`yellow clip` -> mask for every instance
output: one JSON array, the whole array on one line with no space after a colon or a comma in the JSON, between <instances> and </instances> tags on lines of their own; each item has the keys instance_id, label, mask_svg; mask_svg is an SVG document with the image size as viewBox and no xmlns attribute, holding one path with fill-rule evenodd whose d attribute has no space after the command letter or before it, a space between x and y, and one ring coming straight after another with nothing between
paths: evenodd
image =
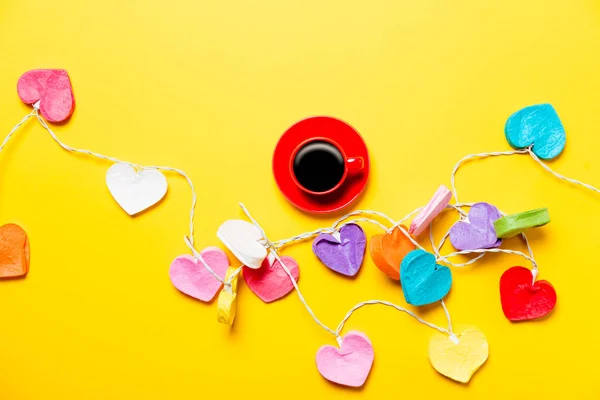
<instances>
[{"instance_id":1,"label":"yellow clip","mask_svg":"<svg viewBox=\"0 0 600 400\"><path fill-rule=\"evenodd\" d=\"M231 326L233 323L236 315L237 301L237 290L238 276L237 274L231 282L231 286L224 286L219 295L218 300L218 314L217 312L218 321ZM225 280L226 282L233 274L237 268L229 267L226 273Z\"/></svg>"}]
</instances>

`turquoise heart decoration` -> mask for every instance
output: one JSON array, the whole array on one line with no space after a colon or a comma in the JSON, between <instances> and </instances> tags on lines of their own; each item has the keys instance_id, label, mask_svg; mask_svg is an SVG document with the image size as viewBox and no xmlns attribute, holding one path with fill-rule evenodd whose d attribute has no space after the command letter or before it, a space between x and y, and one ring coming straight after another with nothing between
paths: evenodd
<instances>
[{"instance_id":1,"label":"turquoise heart decoration","mask_svg":"<svg viewBox=\"0 0 600 400\"><path fill-rule=\"evenodd\" d=\"M420 306L433 303L438 301L445 297L450 290L452 283L452 275L449 268L436 264L436 260L434 255L423 250L413 250L405 256L401 263L400 274L401 283L405 298L408 303L416 306Z\"/></svg>"},{"instance_id":2,"label":"turquoise heart decoration","mask_svg":"<svg viewBox=\"0 0 600 400\"><path fill-rule=\"evenodd\" d=\"M509 117L505 126L505 131L506 139L513 148L520 149L533 145L532 150L535 155L542 159L548 160L557 157L564 149L566 141L566 136L564 128L553 106L549 104L540 104L526 107L516 112Z\"/></svg>"}]
</instances>

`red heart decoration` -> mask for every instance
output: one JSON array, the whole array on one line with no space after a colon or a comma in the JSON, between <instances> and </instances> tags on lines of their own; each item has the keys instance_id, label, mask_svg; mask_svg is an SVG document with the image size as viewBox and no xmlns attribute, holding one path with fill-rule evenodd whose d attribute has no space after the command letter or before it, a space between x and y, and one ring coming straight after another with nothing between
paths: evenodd
<instances>
[{"instance_id":1,"label":"red heart decoration","mask_svg":"<svg viewBox=\"0 0 600 400\"><path fill-rule=\"evenodd\" d=\"M283 297L294 289L293 283L279 261L275 259L271 260L267 257L262 263L261 267L257 269L253 269L246 266L243 267L243 276L249 288L262 300L266 303L275 301ZM299 278L299 267L296 261L291 257L282 255L281 259L297 282Z\"/></svg>"},{"instance_id":2,"label":"red heart decoration","mask_svg":"<svg viewBox=\"0 0 600 400\"><path fill-rule=\"evenodd\" d=\"M19 78L17 85L18 94L22 101L27 104L33 104L40 100L40 112L44 118L51 122L62 122L69 118L73 112L75 104L71 83L67 71L55 69L42 69L38 70L32 70L25 73Z\"/></svg>"},{"instance_id":3,"label":"red heart decoration","mask_svg":"<svg viewBox=\"0 0 600 400\"><path fill-rule=\"evenodd\" d=\"M502 308L505 315L510 321L516 321L529 320L542 317L554 309L557 299L556 291L550 283L544 280L537 281L533 284L533 277L532 273L529 269L519 266L515 266L505 271L500 280L500 293Z\"/></svg>"}]
</instances>

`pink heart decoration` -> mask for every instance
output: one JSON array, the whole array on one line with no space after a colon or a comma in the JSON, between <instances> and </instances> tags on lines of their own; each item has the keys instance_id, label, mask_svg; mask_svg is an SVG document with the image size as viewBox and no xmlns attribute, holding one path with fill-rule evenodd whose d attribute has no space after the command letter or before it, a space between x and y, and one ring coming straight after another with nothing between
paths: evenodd
<instances>
[{"instance_id":1,"label":"pink heart decoration","mask_svg":"<svg viewBox=\"0 0 600 400\"><path fill-rule=\"evenodd\" d=\"M359 387L363 385L367 378L371 369L374 358L374 351L371 343L367 336L360 332L356 331L349 331L341 340L340 349L329 345L322 346L318 351L316 357L317 368L323 377L330 381L341 385L353 387Z\"/></svg>"},{"instance_id":2,"label":"pink heart decoration","mask_svg":"<svg viewBox=\"0 0 600 400\"><path fill-rule=\"evenodd\" d=\"M22 101L27 104L33 104L40 100L40 112L44 118L51 122L62 122L69 118L73 112L75 104L71 83L68 74L65 70L53 69L41 69L39 70L32 70L25 73L19 78L17 85L18 94Z\"/></svg>"},{"instance_id":3,"label":"pink heart decoration","mask_svg":"<svg viewBox=\"0 0 600 400\"><path fill-rule=\"evenodd\" d=\"M220 289L222 285L205 267L201 261L189 255L183 255L175 258L170 267L170 278L174 286L182 292L188 295L204 302L208 302L212 300ZM217 275L224 278L229 265L226 254L220 249L216 247L208 247L200 252L203 259Z\"/></svg>"},{"instance_id":4,"label":"pink heart decoration","mask_svg":"<svg viewBox=\"0 0 600 400\"><path fill-rule=\"evenodd\" d=\"M271 261L267 257L262 263L260 269L253 269L246 266L243 267L243 276L249 288L265 303L269 303L277 300L288 294L294 287L288 275L283 268L278 260ZM292 275L297 282L299 278L299 268L297 263L292 257L284 256L281 259Z\"/></svg>"}]
</instances>

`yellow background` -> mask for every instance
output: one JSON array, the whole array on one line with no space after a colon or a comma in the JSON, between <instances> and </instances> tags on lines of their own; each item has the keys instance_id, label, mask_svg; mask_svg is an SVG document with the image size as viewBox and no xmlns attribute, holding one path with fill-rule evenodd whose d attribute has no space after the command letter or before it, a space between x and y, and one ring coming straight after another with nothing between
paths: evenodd
<instances>
[{"instance_id":1,"label":"yellow background","mask_svg":"<svg viewBox=\"0 0 600 400\"><path fill-rule=\"evenodd\" d=\"M278 138L293 122L311 115L334 115L354 125L367 140L373 164L368 190L354 208L377 209L397 219L426 202L439 184L448 184L453 164L468 153L509 150L502 128L509 114L526 105L550 101L557 109L568 132L567 149L551 167L568 175L600 186L600 3L594 0L416 1L276 1L81 1L3 0L0 5L0 129L6 133L30 110L16 95L16 82L21 73L34 68L67 68L73 82L77 106L71 121L54 129L64 142L142 164L171 165L187 171L199 189L195 239L200 247L217 244L216 229L225 219L242 217L237 202L244 202L274 240L331 223L334 217L319 218L296 211L278 192L271 174L271 154ZM491 256L472 267L453 271L455 283L447 302L455 324L475 324L486 334L490 344L490 358L467 387L442 378L429 365L426 346L434 331L393 310L375 307L357 312L346 327L367 333L375 347L375 364L363 390L346 390L327 383L318 373L313 359L319 346L336 342L312 321L295 294L266 306L242 284L239 291L238 317L232 330L216 322L216 303L206 305L181 295L168 280L171 259L187 251L182 239L187 231L190 192L184 180L169 173L169 194L159 206L135 218L128 217L109 195L104 180L109 163L63 152L39 125L30 120L0 156L0 221L21 223L31 237L32 267L26 279L0 282L0 399L33 399L306 398L506 398L599 398L597 288L600 273L596 254L600 196L554 179L525 155L469 163L458 175L457 186L462 201L489 201L508 213L548 206L553 222L529 235L543 278L555 284L560 301L550 317L542 321L514 324L504 318L499 304L498 281L502 272L513 265L529 265L518 256ZM378 297L404 304L401 288L377 270L367 255L358 280L345 279L324 268L305 242L285 250L301 264L301 288L318 316L333 327L356 302ZM427 320L444 324L440 307L420 312ZM438 238L456 217L450 214L437 224ZM524 250L516 238L505 246ZM368 236L379 232L376 227L365 226Z\"/></svg>"}]
</instances>

